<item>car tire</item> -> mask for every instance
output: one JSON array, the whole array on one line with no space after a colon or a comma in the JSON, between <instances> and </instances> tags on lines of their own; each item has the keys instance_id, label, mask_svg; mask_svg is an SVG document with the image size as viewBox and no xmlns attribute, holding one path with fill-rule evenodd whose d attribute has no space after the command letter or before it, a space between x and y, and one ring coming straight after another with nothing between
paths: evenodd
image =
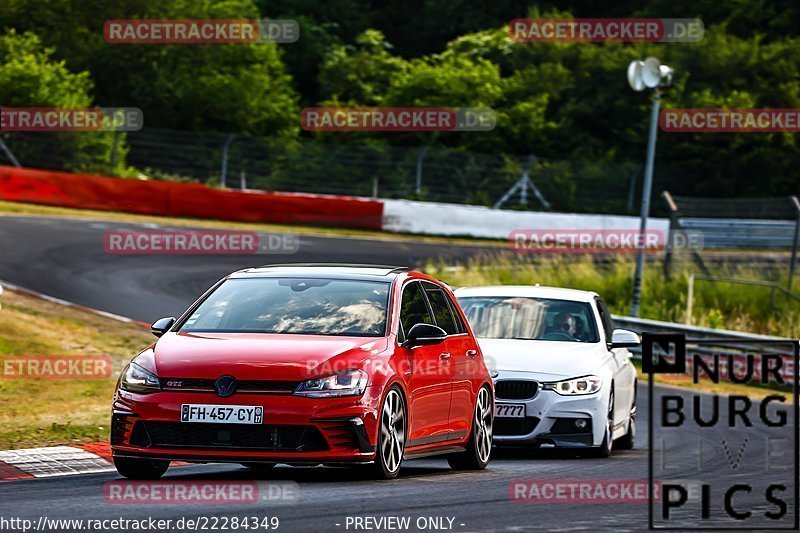
<instances>
[{"instance_id":1,"label":"car tire","mask_svg":"<svg viewBox=\"0 0 800 533\"><path fill-rule=\"evenodd\" d=\"M407 428L407 415L404 397L397 386L391 386L384 399L379 416L376 456L372 469L375 476L379 479L394 479L399 475L404 453Z\"/></svg>"},{"instance_id":2,"label":"car tire","mask_svg":"<svg viewBox=\"0 0 800 533\"><path fill-rule=\"evenodd\" d=\"M465 451L447 456L448 462L453 470L484 470L490 461L492 446L492 436L494 405L491 393L488 387L482 387L478 394L469 440Z\"/></svg>"},{"instance_id":3,"label":"car tire","mask_svg":"<svg viewBox=\"0 0 800 533\"><path fill-rule=\"evenodd\" d=\"M240 463L244 467L260 474L265 474L271 472L275 467L277 463L269 463L249 462L244 463Z\"/></svg>"},{"instance_id":4,"label":"car tire","mask_svg":"<svg viewBox=\"0 0 800 533\"><path fill-rule=\"evenodd\" d=\"M118 473L125 478L135 480L156 480L162 477L169 467L170 462L165 460L157 460L130 458L113 457L113 462Z\"/></svg>"},{"instance_id":5,"label":"car tire","mask_svg":"<svg viewBox=\"0 0 800 533\"><path fill-rule=\"evenodd\" d=\"M634 388L634 397L629 416L629 423L627 432L624 436L615 441L614 446L618 449L625 450L629 450L633 449L635 445L636 429L636 413L637 409L636 404L636 393Z\"/></svg>"},{"instance_id":6,"label":"car tire","mask_svg":"<svg viewBox=\"0 0 800 533\"><path fill-rule=\"evenodd\" d=\"M605 458L610 457L614 443L612 438L614 425L613 421L614 403L614 389L612 385L610 394L608 412L607 411L606 432L600 446L592 448L590 454L592 457Z\"/></svg>"}]
</instances>

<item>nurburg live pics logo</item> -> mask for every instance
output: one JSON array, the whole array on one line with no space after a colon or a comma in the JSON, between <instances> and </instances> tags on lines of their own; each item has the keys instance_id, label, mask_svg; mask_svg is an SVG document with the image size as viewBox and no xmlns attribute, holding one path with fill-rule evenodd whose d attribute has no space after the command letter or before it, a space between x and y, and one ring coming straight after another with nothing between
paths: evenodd
<instances>
[{"instance_id":1,"label":"nurburg live pics logo","mask_svg":"<svg viewBox=\"0 0 800 533\"><path fill-rule=\"evenodd\" d=\"M648 444L649 528L669 530L797 530L800 525L798 481L798 366L799 341L743 337L739 339L688 339L682 334L643 333L642 367L648 378L649 440ZM727 382L763 387L763 398L750 397L736 391L729 394L701 392L697 389L654 388L654 374L688 374L694 384ZM655 486L660 486L660 499L656 502L653 495Z\"/></svg>"}]
</instances>

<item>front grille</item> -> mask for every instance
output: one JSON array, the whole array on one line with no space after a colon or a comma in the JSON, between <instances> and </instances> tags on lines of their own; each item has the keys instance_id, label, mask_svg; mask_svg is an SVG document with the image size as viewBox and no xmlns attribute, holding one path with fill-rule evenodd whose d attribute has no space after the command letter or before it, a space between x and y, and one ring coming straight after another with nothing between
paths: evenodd
<instances>
[{"instance_id":1,"label":"front grille","mask_svg":"<svg viewBox=\"0 0 800 533\"><path fill-rule=\"evenodd\" d=\"M533 417L521 418L516 419L512 418L495 418L493 425L493 434L499 436L520 436L529 434L535 430L539 422L539 418Z\"/></svg>"},{"instance_id":2,"label":"front grille","mask_svg":"<svg viewBox=\"0 0 800 533\"><path fill-rule=\"evenodd\" d=\"M314 426L243 425L227 424L190 424L167 422L150 422L140 421L135 425L130 441L134 446L153 447L212 448L276 451L295 451L300 452L324 450L328 448L324 438Z\"/></svg>"},{"instance_id":3,"label":"front grille","mask_svg":"<svg viewBox=\"0 0 800 533\"><path fill-rule=\"evenodd\" d=\"M495 395L497 399L514 400L529 399L534 397L538 390L539 385L537 381L523 380L502 380L495 383Z\"/></svg>"},{"instance_id":4,"label":"front grille","mask_svg":"<svg viewBox=\"0 0 800 533\"><path fill-rule=\"evenodd\" d=\"M289 394L293 392L300 383L296 381L274 380L245 380L238 381L236 393L260 393ZM215 393L214 385L217 379L175 378L160 378L159 381L162 389L166 391L175 391L208 392Z\"/></svg>"},{"instance_id":5,"label":"front grille","mask_svg":"<svg viewBox=\"0 0 800 533\"><path fill-rule=\"evenodd\" d=\"M273 392L292 393L301 382L287 381L265 380L249 380L239 382L237 390L239 392L265 392L263 391Z\"/></svg>"}]
</instances>

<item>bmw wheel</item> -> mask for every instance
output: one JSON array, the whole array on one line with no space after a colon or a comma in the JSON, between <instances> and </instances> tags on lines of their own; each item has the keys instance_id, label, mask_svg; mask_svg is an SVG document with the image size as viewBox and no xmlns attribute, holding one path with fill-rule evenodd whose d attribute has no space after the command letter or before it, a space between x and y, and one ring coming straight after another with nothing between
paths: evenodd
<instances>
[{"instance_id":1,"label":"bmw wheel","mask_svg":"<svg viewBox=\"0 0 800 533\"><path fill-rule=\"evenodd\" d=\"M596 457L605 458L609 457L611 453L613 445L613 435L614 421L613 417L614 409L614 390L612 386L610 393L609 402L606 420L604 437L600 446L592 449L592 455Z\"/></svg>"},{"instance_id":2,"label":"bmw wheel","mask_svg":"<svg viewBox=\"0 0 800 533\"><path fill-rule=\"evenodd\" d=\"M615 443L616 449L629 450L633 449L635 445L636 429L636 416L637 412L636 399L636 385L634 385L634 399L630 410L628 430L624 436L619 438Z\"/></svg>"}]
</instances>

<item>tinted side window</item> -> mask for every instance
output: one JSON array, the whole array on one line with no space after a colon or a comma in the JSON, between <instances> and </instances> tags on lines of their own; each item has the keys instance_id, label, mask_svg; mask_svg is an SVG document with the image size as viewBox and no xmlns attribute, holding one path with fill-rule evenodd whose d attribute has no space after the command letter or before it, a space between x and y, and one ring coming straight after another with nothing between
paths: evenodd
<instances>
[{"instance_id":1,"label":"tinted side window","mask_svg":"<svg viewBox=\"0 0 800 533\"><path fill-rule=\"evenodd\" d=\"M458 329L451 313L451 311L443 292L439 287L429 284L425 284L425 290L429 299L437 325L449 334L454 334L458 333Z\"/></svg>"},{"instance_id":2,"label":"tinted side window","mask_svg":"<svg viewBox=\"0 0 800 533\"><path fill-rule=\"evenodd\" d=\"M403 291L401 305L400 320L404 335L415 325L421 323L433 324L424 296L419 283L414 282L407 285Z\"/></svg>"},{"instance_id":3,"label":"tinted side window","mask_svg":"<svg viewBox=\"0 0 800 533\"><path fill-rule=\"evenodd\" d=\"M610 314L603 301L597 298L596 302L597 304L606 338L606 342L610 342L612 337L612 333L614 328L613 321Z\"/></svg>"},{"instance_id":4,"label":"tinted side window","mask_svg":"<svg viewBox=\"0 0 800 533\"><path fill-rule=\"evenodd\" d=\"M448 302L454 319L456 324L457 332L460 333L466 333L467 329L461 317L457 311L458 307L454 300L446 293L445 294Z\"/></svg>"}]
</instances>

